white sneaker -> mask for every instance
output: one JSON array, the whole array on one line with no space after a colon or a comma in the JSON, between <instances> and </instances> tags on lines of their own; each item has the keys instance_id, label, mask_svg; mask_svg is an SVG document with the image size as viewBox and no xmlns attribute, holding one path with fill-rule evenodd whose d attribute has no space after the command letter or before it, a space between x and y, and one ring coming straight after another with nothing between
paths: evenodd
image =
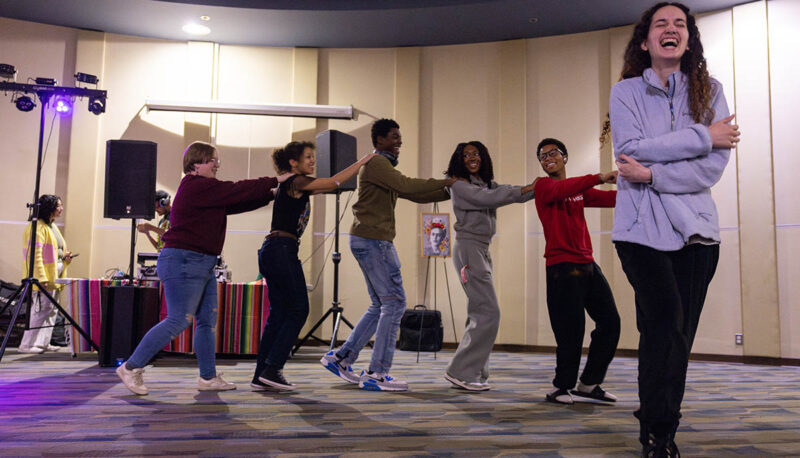
<instances>
[{"instance_id":1,"label":"white sneaker","mask_svg":"<svg viewBox=\"0 0 800 458\"><path fill-rule=\"evenodd\" d=\"M488 383L474 382L468 382L460 380L446 373L444 378L456 387L466 390L471 391L487 391L491 388Z\"/></svg>"},{"instance_id":2,"label":"white sneaker","mask_svg":"<svg viewBox=\"0 0 800 458\"><path fill-rule=\"evenodd\" d=\"M45 349L41 347L34 346L32 347L19 347L18 350L19 353L30 354L39 354L44 353Z\"/></svg>"},{"instance_id":3,"label":"white sneaker","mask_svg":"<svg viewBox=\"0 0 800 458\"><path fill-rule=\"evenodd\" d=\"M354 372L351 366L344 366L336 356L334 351L330 351L320 359L320 363L331 372L351 384L359 384L361 377Z\"/></svg>"},{"instance_id":4,"label":"white sneaker","mask_svg":"<svg viewBox=\"0 0 800 458\"><path fill-rule=\"evenodd\" d=\"M57 352L61 351L62 348L67 348L53 345L49 345L46 347L46 351L51 352Z\"/></svg>"},{"instance_id":5,"label":"white sneaker","mask_svg":"<svg viewBox=\"0 0 800 458\"><path fill-rule=\"evenodd\" d=\"M372 391L408 391L408 382L397 380L387 374L371 373L365 371L360 375L359 388Z\"/></svg>"},{"instance_id":6,"label":"white sneaker","mask_svg":"<svg viewBox=\"0 0 800 458\"><path fill-rule=\"evenodd\" d=\"M236 390L236 384L227 381L222 378L222 373L220 372L213 378L209 380L203 379L202 377L198 377L198 391L219 391Z\"/></svg>"},{"instance_id":7,"label":"white sneaker","mask_svg":"<svg viewBox=\"0 0 800 458\"><path fill-rule=\"evenodd\" d=\"M116 373L126 387L133 393L137 395L147 395L149 391L143 382L143 377L144 369L140 368L136 368L128 371L124 363L116 369Z\"/></svg>"}]
</instances>

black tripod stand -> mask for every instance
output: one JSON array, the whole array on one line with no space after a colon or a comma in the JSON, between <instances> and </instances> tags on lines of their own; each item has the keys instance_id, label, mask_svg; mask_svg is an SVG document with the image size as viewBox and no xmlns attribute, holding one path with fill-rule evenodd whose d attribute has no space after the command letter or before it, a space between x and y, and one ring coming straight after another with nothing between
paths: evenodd
<instances>
[{"instance_id":1,"label":"black tripod stand","mask_svg":"<svg viewBox=\"0 0 800 458\"><path fill-rule=\"evenodd\" d=\"M311 338L321 343L329 343L314 335L318 328L322 325L329 315L333 315L334 320L332 338L331 338L329 350L333 350L336 342L340 321L344 321L344 323L352 329L355 327L343 316L343 309L340 305L338 298L339 274L339 263L341 260L341 254L339 250L340 205L340 200L341 190L336 190L336 216L334 238L334 251L332 254L332 258L334 266L333 283L333 296L332 305L313 327L295 346L292 351L292 356Z\"/></svg>"},{"instance_id":2,"label":"black tripod stand","mask_svg":"<svg viewBox=\"0 0 800 458\"><path fill-rule=\"evenodd\" d=\"M29 205L32 211L28 266L27 277L21 280L21 285L9 299L8 304L12 304L14 300L18 298L17 304L0 348L0 360L2 360L10 335L22 306L27 302L32 302L32 287L36 286L39 290L63 315L70 323L89 343L92 348L99 351L99 347L93 342L89 336L72 318L34 276L34 265L39 208L39 197L43 150L43 134L45 126L45 114L48 103L52 95L52 88L46 86L45 89L36 91L41 104L41 113L35 186L34 203ZM26 323L26 328L29 328L29 323Z\"/></svg>"}]
</instances>

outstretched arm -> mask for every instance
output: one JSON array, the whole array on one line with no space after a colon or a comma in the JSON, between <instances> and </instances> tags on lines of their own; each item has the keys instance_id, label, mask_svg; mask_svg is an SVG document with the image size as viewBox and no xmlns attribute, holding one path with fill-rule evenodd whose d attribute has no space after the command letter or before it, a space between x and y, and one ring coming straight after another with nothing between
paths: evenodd
<instances>
[{"instance_id":1,"label":"outstretched arm","mask_svg":"<svg viewBox=\"0 0 800 458\"><path fill-rule=\"evenodd\" d=\"M368 154L361 159L357 161L338 173L331 177L325 178L317 178L300 187L299 190L304 191L309 191L315 194L327 192L335 190L339 187L342 182L346 182L358 173L359 169L377 155L375 152Z\"/></svg>"}]
</instances>

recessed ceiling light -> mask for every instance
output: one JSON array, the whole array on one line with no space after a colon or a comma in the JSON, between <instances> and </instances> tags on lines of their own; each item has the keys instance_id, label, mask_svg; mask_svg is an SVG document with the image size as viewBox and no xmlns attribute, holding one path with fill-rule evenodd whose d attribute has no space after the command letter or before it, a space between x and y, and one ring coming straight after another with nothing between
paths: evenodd
<instances>
[{"instance_id":1,"label":"recessed ceiling light","mask_svg":"<svg viewBox=\"0 0 800 458\"><path fill-rule=\"evenodd\" d=\"M210 16L204 15L199 18L203 21L210 21Z\"/></svg>"},{"instance_id":2,"label":"recessed ceiling light","mask_svg":"<svg viewBox=\"0 0 800 458\"><path fill-rule=\"evenodd\" d=\"M538 18L536 17L531 17L529 20L530 23L533 24L537 23L538 22Z\"/></svg>"},{"instance_id":3,"label":"recessed ceiling light","mask_svg":"<svg viewBox=\"0 0 800 458\"><path fill-rule=\"evenodd\" d=\"M197 36L206 35L210 33L210 28L206 26L192 23L188 23L182 27L183 31L188 34Z\"/></svg>"}]
</instances>

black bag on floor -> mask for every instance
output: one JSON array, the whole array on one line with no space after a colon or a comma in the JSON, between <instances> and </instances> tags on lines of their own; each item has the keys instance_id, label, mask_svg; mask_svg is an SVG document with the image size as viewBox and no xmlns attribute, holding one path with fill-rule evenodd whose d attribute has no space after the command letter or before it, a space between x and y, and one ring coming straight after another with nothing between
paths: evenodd
<instances>
[{"instance_id":1,"label":"black bag on floor","mask_svg":"<svg viewBox=\"0 0 800 458\"><path fill-rule=\"evenodd\" d=\"M423 305L417 305L412 309L406 309L401 320L400 327L400 335L398 345L398 349L408 351L424 351L437 352L442 349L443 337L443 330L441 318L441 313L437 310L429 310Z\"/></svg>"}]
</instances>

